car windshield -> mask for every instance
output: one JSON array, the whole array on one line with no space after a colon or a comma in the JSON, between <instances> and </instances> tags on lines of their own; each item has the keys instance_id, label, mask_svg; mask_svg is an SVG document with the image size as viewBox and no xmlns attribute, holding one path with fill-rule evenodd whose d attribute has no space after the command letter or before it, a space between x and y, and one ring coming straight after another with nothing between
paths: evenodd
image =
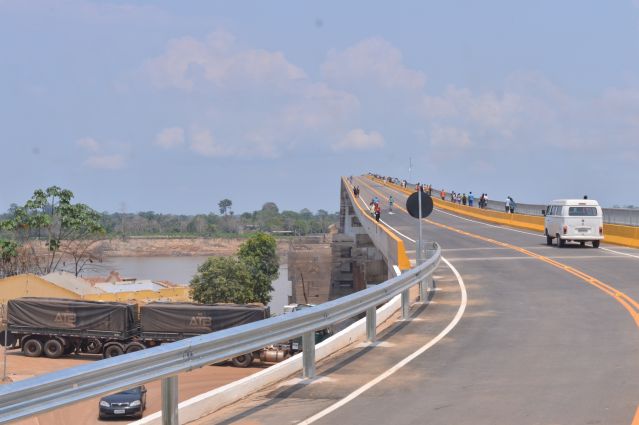
<instances>
[{"instance_id":1,"label":"car windshield","mask_svg":"<svg viewBox=\"0 0 639 425\"><path fill-rule=\"evenodd\" d=\"M126 394L135 395L140 393L140 388L138 387L130 389L121 392L118 394Z\"/></svg>"},{"instance_id":2,"label":"car windshield","mask_svg":"<svg viewBox=\"0 0 639 425\"><path fill-rule=\"evenodd\" d=\"M569 210L569 216L597 216L597 208L595 207L570 207Z\"/></svg>"}]
</instances>

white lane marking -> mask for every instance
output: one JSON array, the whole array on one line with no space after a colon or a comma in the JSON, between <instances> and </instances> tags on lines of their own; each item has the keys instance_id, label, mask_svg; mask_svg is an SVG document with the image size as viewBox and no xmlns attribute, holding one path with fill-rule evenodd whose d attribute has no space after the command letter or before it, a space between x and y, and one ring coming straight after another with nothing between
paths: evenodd
<instances>
[{"instance_id":1,"label":"white lane marking","mask_svg":"<svg viewBox=\"0 0 639 425\"><path fill-rule=\"evenodd\" d=\"M634 258L639 259L639 256L635 255L634 255L620 251L618 251L611 249L603 247L600 247L602 250L614 253L621 255L630 257Z\"/></svg>"},{"instance_id":2,"label":"white lane marking","mask_svg":"<svg viewBox=\"0 0 639 425\"><path fill-rule=\"evenodd\" d=\"M396 276L400 276L401 274L401 270L397 265L393 265L393 269L394 271Z\"/></svg>"},{"instance_id":3,"label":"white lane marking","mask_svg":"<svg viewBox=\"0 0 639 425\"><path fill-rule=\"evenodd\" d=\"M486 226L525 234L545 238L545 235L534 233L524 231L501 226L499 226L471 219L447 212L442 210L438 208L437 211L441 213L449 215L457 218L475 223L482 224ZM600 249L621 255L634 258L639 259L639 255L635 255L603 247L600 247Z\"/></svg>"},{"instance_id":4,"label":"white lane marking","mask_svg":"<svg viewBox=\"0 0 639 425\"><path fill-rule=\"evenodd\" d=\"M456 276L461 292L461 301L460 306L455 316L445 329L434 338L414 352L372 380L352 392L344 398L326 408L298 424L302 425L309 425L340 408L356 398L368 390L389 377L436 344L455 328L463 316L467 303L467 294L463 279L459 273L451 263L442 256L442 259Z\"/></svg>"},{"instance_id":5,"label":"white lane marking","mask_svg":"<svg viewBox=\"0 0 639 425\"><path fill-rule=\"evenodd\" d=\"M466 257L454 258L450 260L453 261L461 262L465 261L490 261L513 260L534 260L538 258L526 256L502 256L500 257ZM614 255L599 256L593 255L595 256L548 256L546 257L555 260L592 260L590 259L599 260L606 260L612 258L623 258L623 256L612 256Z\"/></svg>"},{"instance_id":6,"label":"white lane marking","mask_svg":"<svg viewBox=\"0 0 639 425\"><path fill-rule=\"evenodd\" d=\"M533 233L525 231L510 228L491 224L471 219L455 214L445 211L441 209L437 208L436 211L445 214L461 219L475 223L486 225L486 226L515 232L541 237L546 237L544 235L537 233Z\"/></svg>"},{"instance_id":7,"label":"white lane marking","mask_svg":"<svg viewBox=\"0 0 639 425\"><path fill-rule=\"evenodd\" d=\"M387 223L384 221L380 219L380 222L401 236L410 241L414 243L416 243L417 242L413 239L405 235L398 230L391 226ZM366 203L362 198L363 197L359 197L360 200L366 209L369 210L369 206Z\"/></svg>"}]
</instances>

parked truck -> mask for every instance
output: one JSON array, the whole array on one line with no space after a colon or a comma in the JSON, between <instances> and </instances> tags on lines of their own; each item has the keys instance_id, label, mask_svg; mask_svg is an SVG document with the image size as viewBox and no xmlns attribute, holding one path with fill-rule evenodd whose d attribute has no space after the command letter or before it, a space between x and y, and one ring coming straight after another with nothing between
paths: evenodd
<instances>
[{"instance_id":1,"label":"parked truck","mask_svg":"<svg viewBox=\"0 0 639 425\"><path fill-rule=\"evenodd\" d=\"M209 333L257 321L270 317L270 309L261 305L253 305L217 304L208 305L191 303L177 303L155 302L140 307L140 343L147 347L167 342L171 342L186 338ZM248 367L256 359L269 363L281 361L290 356L289 348L280 344L276 344L256 351L235 357L231 361L236 367Z\"/></svg>"},{"instance_id":2,"label":"parked truck","mask_svg":"<svg viewBox=\"0 0 639 425\"><path fill-rule=\"evenodd\" d=\"M137 305L111 302L98 302L50 298L25 297L8 301L7 310L7 329L14 342L14 348L21 348L24 354L30 357L38 357L43 354L52 359L75 352L84 352L92 354L102 353L106 358L124 353L134 341L139 332L137 317Z\"/></svg>"},{"instance_id":3,"label":"parked truck","mask_svg":"<svg viewBox=\"0 0 639 425\"><path fill-rule=\"evenodd\" d=\"M55 358L73 353L103 354L104 359L191 337L205 334L264 319L270 317L270 308L259 305L174 303L156 302L141 306L138 313L138 305L110 302L100 302L47 298L19 298L8 302L8 331L12 348L20 348L26 356L33 357L45 356ZM230 359L235 366L247 367L256 359L269 363L283 360L292 354L289 344L277 344Z\"/></svg>"}]
</instances>

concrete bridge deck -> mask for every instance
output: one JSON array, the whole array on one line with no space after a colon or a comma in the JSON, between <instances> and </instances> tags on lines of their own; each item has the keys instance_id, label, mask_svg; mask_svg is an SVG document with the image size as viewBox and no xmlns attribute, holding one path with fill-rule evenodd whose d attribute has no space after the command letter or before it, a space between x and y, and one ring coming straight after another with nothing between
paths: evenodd
<instances>
[{"instance_id":1,"label":"concrete bridge deck","mask_svg":"<svg viewBox=\"0 0 639 425\"><path fill-rule=\"evenodd\" d=\"M459 272L468 294L468 304L460 321L444 338L383 379L397 364L430 342L449 325L460 308L461 283L443 262L436 275L437 287L430 304L413 306L411 320L397 324L384 332L375 350L362 346L333 357L319 365L319 377L310 383L294 380L269 389L196 422L202 424L362 423L433 424L639 424L636 414L639 398L639 302L639 282L636 275L639 270L639 250L602 245L604 249L575 246L564 249L546 246L542 234L495 226L436 210L424 225L424 238L440 242L445 257ZM404 193L364 178L356 178L364 203L378 195L383 206L382 220L402 238L410 257L415 253L416 221L400 209L406 200ZM395 214L389 214L387 198L391 193L396 200Z\"/></svg>"}]
</instances>

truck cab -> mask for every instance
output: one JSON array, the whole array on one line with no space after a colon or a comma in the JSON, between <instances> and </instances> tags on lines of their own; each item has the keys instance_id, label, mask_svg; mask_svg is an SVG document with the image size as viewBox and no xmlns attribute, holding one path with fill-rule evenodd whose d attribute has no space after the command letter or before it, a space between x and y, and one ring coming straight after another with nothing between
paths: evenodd
<instances>
[{"instance_id":1,"label":"truck cab","mask_svg":"<svg viewBox=\"0 0 639 425\"><path fill-rule=\"evenodd\" d=\"M542 213L545 217L545 233L547 245L552 245L553 239L556 239L558 247L564 247L566 242L571 241L579 242L583 246L589 241L595 249L599 247L600 241L604 239L603 230L603 216L601 208L596 200L580 199L560 199L551 202Z\"/></svg>"}]
</instances>

